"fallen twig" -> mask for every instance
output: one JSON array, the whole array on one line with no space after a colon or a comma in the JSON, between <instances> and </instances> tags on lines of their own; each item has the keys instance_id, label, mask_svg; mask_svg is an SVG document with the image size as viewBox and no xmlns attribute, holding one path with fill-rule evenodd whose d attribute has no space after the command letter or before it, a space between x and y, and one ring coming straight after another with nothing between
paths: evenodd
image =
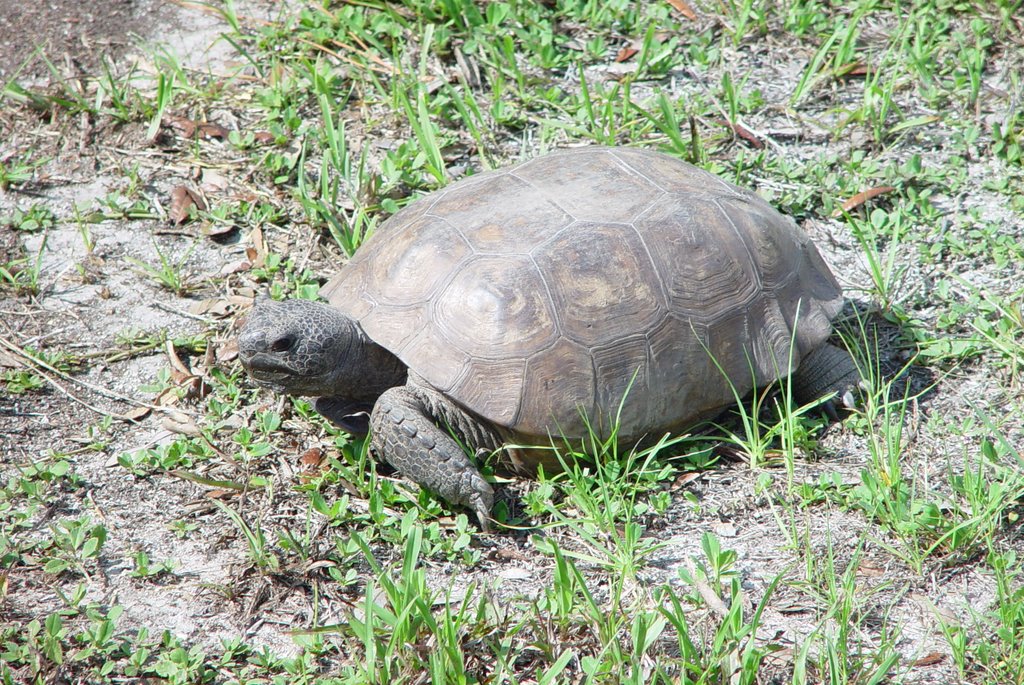
<instances>
[{"instance_id":1,"label":"fallen twig","mask_svg":"<svg viewBox=\"0 0 1024 685\"><path fill-rule=\"evenodd\" d=\"M171 411L166 407L146 403L99 386L77 379L30 354L5 338L0 337L0 347L4 348L20 359L38 375L50 385L70 400L102 416L109 416L119 420L134 421L129 415L119 414L102 409L87 402L72 393L54 378L50 374L109 399L127 403L139 407L143 407L153 411L166 412Z\"/></svg>"}]
</instances>

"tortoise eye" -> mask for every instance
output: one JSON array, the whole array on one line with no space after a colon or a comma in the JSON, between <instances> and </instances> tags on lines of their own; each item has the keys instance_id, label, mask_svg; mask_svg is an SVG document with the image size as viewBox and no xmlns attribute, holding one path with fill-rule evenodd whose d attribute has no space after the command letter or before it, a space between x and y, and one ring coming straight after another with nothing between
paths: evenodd
<instances>
[{"instance_id":1,"label":"tortoise eye","mask_svg":"<svg viewBox=\"0 0 1024 685\"><path fill-rule=\"evenodd\" d=\"M274 352L282 352L290 350L295 345L295 338L291 336L283 336L276 339L270 344L270 350Z\"/></svg>"}]
</instances>

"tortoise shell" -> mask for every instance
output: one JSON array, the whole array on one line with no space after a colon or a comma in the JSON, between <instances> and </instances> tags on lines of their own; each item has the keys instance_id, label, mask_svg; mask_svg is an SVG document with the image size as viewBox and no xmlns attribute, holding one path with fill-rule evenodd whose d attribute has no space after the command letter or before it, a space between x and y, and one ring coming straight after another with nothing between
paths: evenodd
<instances>
[{"instance_id":1,"label":"tortoise shell","mask_svg":"<svg viewBox=\"0 0 1024 685\"><path fill-rule=\"evenodd\" d=\"M665 154L637 149L589 147L555 152L509 168L473 175L420 199L385 221L320 293L333 305L358 320L369 337L398 356L413 373L476 415L520 438L587 435L587 424L605 435L618 417L620 439L688 426L718 411L754 387L791 373L805 353L824 342L842 302L840 287L806 234L756 195Z\"/></svg>"}]
</instances>

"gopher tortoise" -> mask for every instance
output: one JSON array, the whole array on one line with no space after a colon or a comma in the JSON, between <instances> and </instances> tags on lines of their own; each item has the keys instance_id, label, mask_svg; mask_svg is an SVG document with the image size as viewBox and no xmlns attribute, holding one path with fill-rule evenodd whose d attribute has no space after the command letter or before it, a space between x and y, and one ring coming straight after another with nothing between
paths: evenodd
<instances>
[{"instance_id":1,"label":"gopher tortoise","mask_svg":"<svg viewBox=\"0 0 1024 685\"><path fill-rule=\"evenodd\" d=\"M841 288L807 235L758 196L665 154L637 149L589 147L555 152L511 167L471 176L416 201L385 222L319 292L326 302L259 300L239 334L240 361L258 383L279 392L315 397L317 410L352 433L372 432L370 450L413 480L451 502L473 508L486 529L494 493L459 442L476 452L498 450L511 470L527 472L546 460L554 437L608 436L615 422L619 442L632 444L689 427L715 414L752 389L790 374L798 400L845 395L859 380L850 354L825 342L842 303Z\"/></svg>"}]
</instances>

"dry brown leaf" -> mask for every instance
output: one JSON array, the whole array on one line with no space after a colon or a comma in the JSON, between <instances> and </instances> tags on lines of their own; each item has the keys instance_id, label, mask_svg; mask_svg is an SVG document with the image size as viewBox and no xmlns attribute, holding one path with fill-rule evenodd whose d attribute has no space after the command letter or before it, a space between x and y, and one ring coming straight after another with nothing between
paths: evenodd
<instances>
[{"instance_id":1,"label":"dry brown leaf","mask_svg":"<svg viewBox=\"0 0 1024 685\"><path fill-rule=\"evenodd\" d=\"M192 379L194 375L188 372L184 372L171 366L170 373L171 378L176 384L180 386Z\"/></svg>"},{"instance_id":2,"label":"dry brown leaf","mask_svg":"<svg viewBox=\"0 0 1024 685\"><path fill-rule=\"evenodd\" d=\"M753 148L761 150L765 147L764 142L755 134L745 127L737 123L731 123L723 119L718 119L718 123L732 130L735 135L750 144Z\"/></svg>"},{"instance_id":3,"label":"dry brown leaf","mask_svg":"<svg viewBox=\"0 0 1024 685\"><path fill-rule=\"evenodd\" d=\"M223 139L227 138L229 134L229 130L222 125L210 122L206 122L199 125L198 128L199 135L203 138L208 139Z\"/></svg>"},{"instance_id":4,"label":"dry brown leaf","mask_svg":"<svg viewBox=\"0 0 1024 685\"><path fill-rule=\"evenodd\" d=\"M227 316L230 312L231 304L226 298L217 297L215 298L207 298L193 303L189 308L189 313L200 315L210 315L222 318Z\"/></svg>"},{"instance_id":5,"label":"dry brown leaf","mask_svg":"<svg viewBox=\"0 0 1024 685\"><path fill-rule=\"evenodd\" d=\"M142 406L138 406L121 415L123 419L134 422L140 421L148 416L152 410L148 407Z\"/></svg>"},{"instance_id":6,"label":"dry brown leaf","mask_svg":"<svg viewBox=\"0 0 1024 685\"><path fill-rule=\"evenodd\" d=\"M188 401L194 401L206 397L210 391L210 387L205 382L202 376L193 374L188 376L179 378L178 374L172 369L172 379L176 381L178 387L184 390L184 399Z\"/></svg>"},{"instance_id":7,"label":"dry brown leaf","mask_svg":"<svg viewBox=\"0 0 1024 685\"><path fill-rule=\"evenodd\" d=\"M177 353L172 341L168 340L165 345L165 353L168 358L172 368L172 371L176 370L181 374L186 376L191 375L191 371L180 358Z\"/></svg>"},{"instance_id":8,"label":"dry brown leaf","mask_svg":"<svg viewBox=\"0 0 1024 685\"><path fill-rule=\"evenodd\" d=\"M697 15L690 5L684 0L667 0L670 5L684 17L689 20L694 21L697 19Z\"/></svg>"},{"instance_id":9,"label":"dry brown leaf","mask_svg":"<svg viewBox=\"0 0 1024 685\"><path fill-rule=\"evenodd\" d=\"M171 197L169 217L173 225L179 225L185 222L189 218L190 210L194 205L192 197L187 188L183 186L176 186L171 192Z\"/></svg>"},{"instance_id":10,"label":"dry brown leaf","mask_svg":"<svg viewBox=\"0 0 1024 685\"><path fill-rule=\"evenodd\" d=\"M252 246L246 248L246 256L253 268L259 268L263 266L269 250L263 234L262 230L258 227L249 232L249 240Z\"/></svg>"},{"instance_id":11,"label":"dry brown leaf","mask_svg":"<svg viewBox=\"0 0 1024 685\"><path fill-rule=\"evenodd\" d=\"M217 346L215 353L215 358L218 363L226 363L232 361L238 357L239 351L237 338L232 337L226 342Z\"/></svg>"},{"instance_id":12,"label":"dry brown leaf","mask_svg":"<svg viewBox=\"0 0 1024 685\"><path fill-rule=\"evenodd\" d=\"M201 173L201 188L206 192L219 192L226 191L230 186L230 181L226 176L212 169L203 169Z\"/></svg>"},{"instance_id":13,"label":"dry brown leaf","mask_svg":"<svg viewBox=\"0 0 1024 685\"><path fill-rule=\"evenodd\" d=\"M207 210L208 206L204 199L202 193L193 190L189 188L188 192L192 198L193 201L198 210L203 211Z\"/></svg>"},{"instance_id":14,"label":"dry brown leaf","mask_svg":"<svg viewBox=\"0 0 1024 685\"><path fill-rule=\"evenodd\" d=\"M176 186L171 192L171 197L169 215L172 224L176 226L181 224L189 220L192 207L202 211L206 209L206 205L201 196L185 186Z\"/></svg>"},{"instance_id":15,"label":"dry brown leaf","mask_svg":"<svg viewBox=\"0 0 1024 685\"><path fill-rule=\"evenodd\" d=\"M171 378L179 387L185 390L184 396L186 400L194 400L203 398L210 392L210 388L206 383L201 374L197 374L184 363L177 354L172 342L168 341L165 347L166 354L169 359Z\"/></svg>"},{"instance_id":16,"label":"dry brown leaf","mask_svg":"<svg viewBox=\"0 0 1024 685\"><path fill-rule=\"evenodd\" d=\"M19 368L22 366L22 362L15 356L1 349L0 350L0 367L7 368Z\"/></svg>"},{"instance_id":17,"label":"dry brown leaf","mask_svg":"<svg viewBox=\"0 0 1024 685\"><path fill-rule=\"evenodd\" d=\"M174 433L191 436L196 436L201 434L199 427L186 415L179 412L172 412L163 418L161 425L164 429Z\"/></svg>"},{"instance_id":18,"label":"dry brown leaf","mask_svg":"<svg viewBox=\"0 0 1024 685\"><path fill-rule=\"evenodd\" d=\"M192 138L195 134L197 126L193 120L183 116L168 114L163 117L161 121L162 125L174 131L180 136L184 138Z\"/></svg>"},{"instance_id":19,"label":"dry brown leaf","mask_svg":"<svg viewBox=\"0 0 1024 685\"><path fill-rule=\"evenodd\" d=\"M637 54L639 50L632 46L623 46L618 52L615 58L615 62L623 62L627 61Z\"/></svg>"},{"instance_id":20,"label":"dry brown leaf","mask_svg":"<svg viewBox=\"0 0 1024 685\"><path fill-rule=\"evenodd\" d=\"M220 270L218 274L224 276L242 272L249 271L252 267L251 263L246 259L242 259L227 263Z\"/></svg>"},{"instance_id":21,"label":"dry brown leaf","mask_svg":"<svg viewBox=\"0 0 1024 685\"><path fill-rule=\"evenodd\" d=\"M200 229L200 233L216 242L233 233L237 230L237 226L233 223L222 221L209 221L203 223Z\"/></svg>"},{"instance_id":22,"label":"dry brown leaf","mask_svg":"<svg viewBox=\"0 0 1024 685\"><path fill-rule=\"evenodd\" d=\"M894 191L896 189L891 186L877 186L858 193L853 196L844 202L839 209L835 210L832 214L832 218L839 218L844 214L862 205L868 201L880 195Z\"/></svg>"},{"instance_id":23,"label":"dry brown leaf","mask_svg":"<svg viewBox=\"0 0 1024 685\"><path fill-rule=\"evenodd\" d=\"M912 667L923 667L935 665L941 663L946 659L946 655L938 652L932 652L912 662Z\"/></svg>"},{"instance_id":24,"label":"dry brown leaf","mask_svg":"<svg viewBox=\"0 0 1024 685\"><path fill-rule=\"evenodd\" d=\"M179 399L179 395L176 387L169 387L157 394L153 400L153 404L162 407L166 407L176 405Z\"/></svg>"}]
</instances>

